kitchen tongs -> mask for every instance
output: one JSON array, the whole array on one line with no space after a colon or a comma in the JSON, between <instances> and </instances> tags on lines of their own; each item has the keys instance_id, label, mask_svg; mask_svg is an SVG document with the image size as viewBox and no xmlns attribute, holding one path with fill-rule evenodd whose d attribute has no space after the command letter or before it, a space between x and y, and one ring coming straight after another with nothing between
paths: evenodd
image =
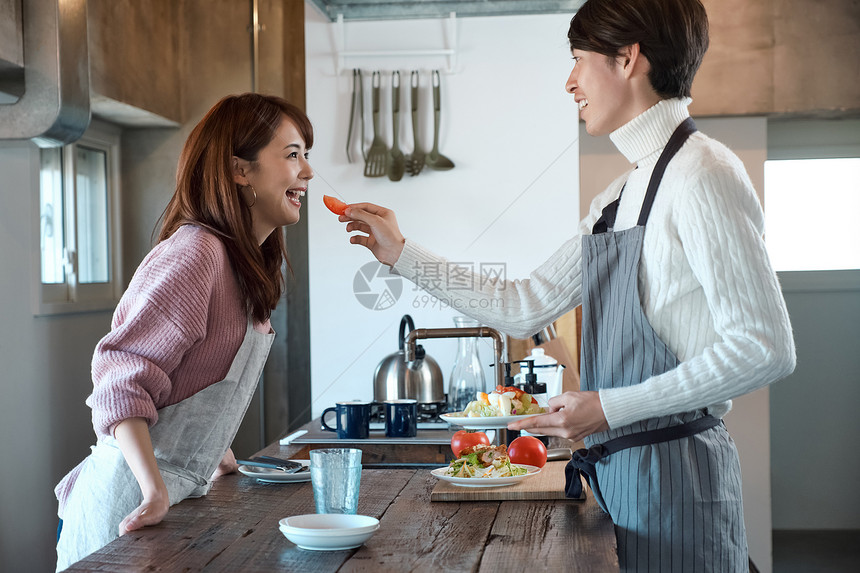
<instances>
[{"instance_id":1,"label":"kitchen tongs","mask_svg":"<svg viewBox=\"0 0 860 573\"><path fill-rule=\"evenodd\" d=\"M255 467L260 467L280 470L286 473L296 473L302 470L304 467L301 463L268 456L259 456L246 460L237 460L237 464Z\"/></svg>"},{"instance_id":2,"label":"kitchen tongs","mask_svg":"<svg viewBox=\"0 0 860 573\"><path fill-rule=\"evenodd\" d=\"M360 119L361 131L359 135L359 140L362 156L366 160L366 153L364 147L364 135L365 131L364 112L363 85L361 70L357 68L353 70L353 80L352 97L347 140L346 145L346 154L349 163L352 163L351 151L352 143L352 133L355 114L357 113Z\"/></svg>"}]
</instances>

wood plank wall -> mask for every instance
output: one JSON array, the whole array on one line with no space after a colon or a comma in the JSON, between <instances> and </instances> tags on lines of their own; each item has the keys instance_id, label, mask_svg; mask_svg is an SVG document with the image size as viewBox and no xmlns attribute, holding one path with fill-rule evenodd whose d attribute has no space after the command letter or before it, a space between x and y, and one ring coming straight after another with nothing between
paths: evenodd
<instances>
[{"instance_id":1,"label":"wood plank wall","mask_svg":"<svg viewBox=\"0 0 860 573\"><path fill-rule=\"evenodd\" d=\"M697 116L788 115L835 117L860 115L860 40L860 4L855 0L828 0L824 2L796 0L703 0L709 15L711 44L693 87L692 114ZM181 123L178 92L180 70L177 52L179 29L177 15L181 7L201 0L186 0L174 3L153 3L140 0L89 0L93 90L98 94ZM279 24L269 17L260 41L276 42L283 38L282 68L276 71L283 82L285 96L296 102L305 100L303 90L292 92L303 72L304 52L290 48L292 34L285 34ZM287 0L283 2L260 1L260 13L282 10L284 23L304 15L304 1ZM282 87L261 83L261 91L278 94ZM224 13L213 6L207 18L213 19Z\"/></svg>"}]
</instances>

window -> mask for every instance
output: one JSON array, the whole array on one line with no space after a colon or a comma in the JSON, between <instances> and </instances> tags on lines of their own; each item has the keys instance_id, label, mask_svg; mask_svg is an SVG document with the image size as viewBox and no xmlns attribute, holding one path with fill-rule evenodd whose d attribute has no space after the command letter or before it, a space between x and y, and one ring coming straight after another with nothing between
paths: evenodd
<instances>
[{"instance_id":1,"label":"window","mask_svg":"<svg viewBox=\"0 0 860 573\"><path fill-rule=\"evenodd\" d=\"M860 158L831 158L829 159L769 160L765 163L765 191L766 243L775 271L811 271L860 269Z\"/></svg>"},{"instance_id":2,"label":"window","mask_svg":"<svg viewBox=\"0 0 860 573\"><path fill-rule=\"evenodd\" d=\"M119 244L118 189L119 131L107 125L96 123L75 143L59 148L40 149L39 230L39 268L41 286L36 314L50 314L112 309L119 295Z\"/></svg>"},{"instance_id":3,"label":"window","mask_svg":"<svg viewBox=\"0 0 860 573\"><path fill-rule=\"evenodd\" d=\"M784 119L768 121L768 159L765 163L764 207L766 223L764 236L775 271L843 271L860 269L860 120L798 120Z\"/></svg>"}]
</instances>

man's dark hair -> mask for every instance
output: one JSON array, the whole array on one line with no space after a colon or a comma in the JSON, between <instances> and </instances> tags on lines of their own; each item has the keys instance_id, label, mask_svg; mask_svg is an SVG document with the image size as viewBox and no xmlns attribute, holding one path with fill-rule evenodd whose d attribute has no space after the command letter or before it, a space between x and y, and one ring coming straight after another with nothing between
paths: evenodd
<instances>
[{"instance_id":1,"label":"man's dark hair","mask_svg":"<svg viewBox=\"0 0 860 573\"><path fill-rule=\"evenodd\" d=\"M588 0L578 11L571 21L568 36L571 50L575 49L599 53L613 58L618 56L621 48L638 43L642 54L646 57L651 67L648 77L655 91L663 98L690 96L691 85L708 46L708 22L706 12L700 0Z\"/></svg>"}]
</instances>

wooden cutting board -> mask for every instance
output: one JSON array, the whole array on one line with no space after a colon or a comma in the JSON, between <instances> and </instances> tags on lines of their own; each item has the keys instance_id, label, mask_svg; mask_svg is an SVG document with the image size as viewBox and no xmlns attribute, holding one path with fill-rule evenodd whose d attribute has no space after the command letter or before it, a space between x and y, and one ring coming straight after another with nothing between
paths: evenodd
<instances>
[{"instance_id":1,"label":"wooden cutting board","mask_svg":"<svg viewBox=\"0 0 860 573\"><path fill-rule=\"evenodd\" d=\"M446 481L439 480L431 493L430 501L465 501L472 500L476 501L497 500L560 500L567 499L564 492L565 480L564 471L567 461L554 461L546 464L540 473L513 485L488 488L458 486ZM583 481L583 493L587 487Z\"/></svg>"}]
</instances>

